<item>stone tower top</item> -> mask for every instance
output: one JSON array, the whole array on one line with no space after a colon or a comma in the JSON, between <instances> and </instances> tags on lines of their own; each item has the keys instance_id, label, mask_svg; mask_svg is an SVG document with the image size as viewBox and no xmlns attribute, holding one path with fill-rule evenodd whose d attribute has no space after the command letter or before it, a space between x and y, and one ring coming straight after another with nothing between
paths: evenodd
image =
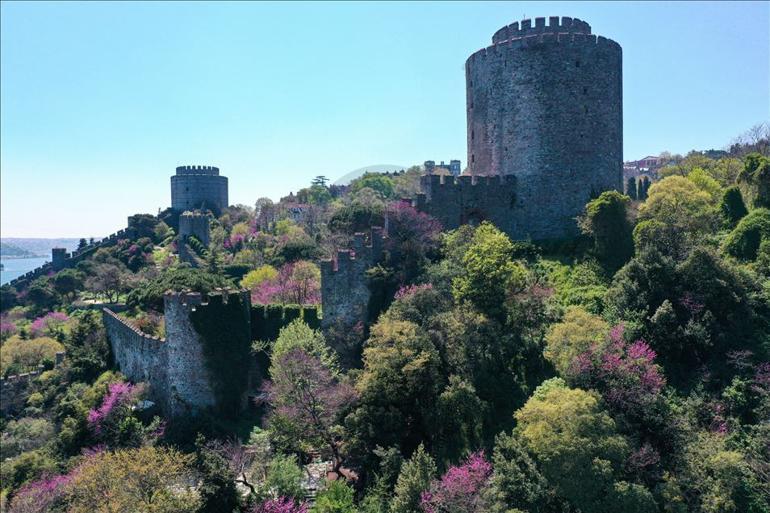
<instances>
[{"instance_id":1,"label":"stone tower top","mask_svg":"<svg viewBox=\"0 0 770 513\"><path fill-rule=\"evenodd\" d=\"M515 22L498 30L492 37L492 43L497 44L509 40L517 38L546 33L591 34L591 28L588 23L576 18L566 17L550 16L546 25L546 18L542 17L534 18L534 24L532 19L525 19L520 22Z\"/></svg>"},{"instance_id":2,"label":"stone tower top","mask_svg":"<svg viewBox=\"0 0 770 513\"><path fill-rule=\"evenodd\" d=\"M203 166L188 165L184 166L180 166L176 167L176 175L200 175L219 176L219 168L214 166Z\"/></svg>"}]
</instances>

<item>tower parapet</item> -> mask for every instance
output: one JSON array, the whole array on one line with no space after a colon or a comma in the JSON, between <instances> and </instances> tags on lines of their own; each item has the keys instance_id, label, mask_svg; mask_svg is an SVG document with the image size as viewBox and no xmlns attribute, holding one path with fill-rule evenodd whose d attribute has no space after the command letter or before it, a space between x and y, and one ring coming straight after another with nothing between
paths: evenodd
<instances>
[{"instance_id":1,"label":"tower parapet","mask_svg":"<svg viewBox=\"0 0 770 513\"><path fill-rule=\"evenodd\" d=\"M552 16L548 18L546 23L546 18L542 17L534 18L534 24L532 19L525 19L520 22L515 22L500 29L493 35L492 39L493 45L516 38L547 33L572 34L574 33L585 34L591 34L591 27L588 23L576 18Z\"/></svg>"}]
</instances>

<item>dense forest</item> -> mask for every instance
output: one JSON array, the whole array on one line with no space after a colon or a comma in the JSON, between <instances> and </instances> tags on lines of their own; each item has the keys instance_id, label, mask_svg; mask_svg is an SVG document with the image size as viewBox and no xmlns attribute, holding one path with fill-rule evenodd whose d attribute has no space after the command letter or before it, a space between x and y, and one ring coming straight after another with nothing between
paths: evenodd
<instances>
[{"instance_id":1,"label":"dense forest","mask_svg":"<svg viewBox=\"0 0 770 513\"><path fill-rule=\"evenodd\" d=\"M420 168L397 174L366 174L345 187L327 185L325 177L276 203L263 197L253 206L234 205L212 220L209 248L197 246L198 268L178 261L177 215L170 211L144 218L152 236L121 240L69 269L38 278L24 290L2 287L0 372L6 377L42 367L21 410L1 418L2 510L14 513L49 512L449 513L770 512L770 153L767 137L733 145L727 155L715 160L696 152L673 156L648 188L604 193L590 201L578 221L582 236L564 241L513 241L487 221L450 231L401 200L418 192ZM321 260L350 245L354 234L387 224L385 259L365 273L372 293L368 322L348 330L316 330L298 320L284 327L275 341L253 341L253 358L263 371L259 403L233 416L214 411L167 419L149 405L147 385L128 382L115 367L98 305L126 304L122 314L150 335L164 335L162 295L165 290L209 291L219 287L248 288L254 304L319 304Z\"/></svg>"}]
</instances>

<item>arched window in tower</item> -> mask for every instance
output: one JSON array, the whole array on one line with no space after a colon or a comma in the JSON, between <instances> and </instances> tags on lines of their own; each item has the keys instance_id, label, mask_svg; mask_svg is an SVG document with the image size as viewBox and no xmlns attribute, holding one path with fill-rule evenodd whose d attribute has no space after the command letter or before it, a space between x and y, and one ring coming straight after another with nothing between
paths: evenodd
<instances>
[{"instance_id":1,"label":"arched window in tower","mask_svg":"<svg viewBox=\"0 0 770 513\"><path fill-rule=\"evenodd\" d=\"M471 132L471 140L474 140L475 136L475 133L473 129Z\"/></svg>"},{"instance_id":2,"label":"arched window in tower","mask_svg":"<svg viewBox=\"0 0 770 513\"><path fill-rule=\"evenodd\" d=\"M575 63L575 67L578 68L579 68L581 64L580 60L576 60Z\"/></svg>"}]
</instances>

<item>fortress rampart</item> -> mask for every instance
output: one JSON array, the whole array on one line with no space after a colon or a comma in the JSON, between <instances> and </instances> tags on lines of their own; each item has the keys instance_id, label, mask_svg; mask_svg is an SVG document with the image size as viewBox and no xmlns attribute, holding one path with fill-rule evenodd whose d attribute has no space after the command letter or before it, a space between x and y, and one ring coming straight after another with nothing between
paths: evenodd
<instances>
[{"instance_id":1,"label":"fortress rampart","mask_svg":"<svg viewBox=\"0 0 770 513\"><path fill-rule=\"evenodd\" d=\"M108 309L103 309L103 321L118 369L131 381L149 383L150 395L167 414L175 415L215 406L215 400L212 383L203 355L203 342L191 324L190 313L198 308L205 308L212 299L226 301L228 293L213 294L205 301L200 293L175 293L167 292L164 296L164 307L166 339L151 336L143 333L131 323Z\"/></svg>"},{"instance_id":2,"label":"fortress rampart","mask_svg":"<svg viewBox=\"0 0 770 513\"><path fill-rule=\"evenodd\" d=\"M116 363L121 372L132 382L148 382L150 396L167 414L175 415L208 408L217 405L214 383L204 354L204 341L194 327L191 316L195 312L207 308L216 313L221 305L228 303L237 297L244 308L242 315L238 314L235 321L244 323L232 327L234 333L246 328L251 340L275 341L281 328L300 317L313 329L321 327L317 307L289 305L251 305L248 291L218 290L206 295L192 292L167 292L164 296L165 338L153 337L142 332L130 322L109 309L103 309L103 321ZM257 361L253 360L250 374L253 378L258 374ZM243 389L244 396L249 391Z\"/></svg>"},{"instance_id":3,"label":"fortress rampart","mask_svg":"<svg viewBox=\"0 0 770 513\"><path fill-rule=\"evenodd\" d=\"M463 224L477 224L484 220L488 220L507 233L522 233L527 229L516 225L517 201L517 181L515 176L462 176L456 177L432 175L422 175L421 180L422 193L418 194L413 206L419 210L428 214L440 221L444 229L454 229Z\"/></svg>"},{"instance_id":4,"label":"fortress rampart","mask_svg":"<svg viewBox=\"0 0 770 513\"><path fill-rule=\"evenodd\" d=\"M503 229L513 238L551 239L577 235L578 229L575 220L591 197L605 190L622 190L622 50L616 42L592 34L589 24L577 19L551 17L524 21L506 26L495 33L492 45L473 53L466 62L468 168L471 176L516 175L516 206L513 213L516 219Z\"/></svg>"}]
</instances>

